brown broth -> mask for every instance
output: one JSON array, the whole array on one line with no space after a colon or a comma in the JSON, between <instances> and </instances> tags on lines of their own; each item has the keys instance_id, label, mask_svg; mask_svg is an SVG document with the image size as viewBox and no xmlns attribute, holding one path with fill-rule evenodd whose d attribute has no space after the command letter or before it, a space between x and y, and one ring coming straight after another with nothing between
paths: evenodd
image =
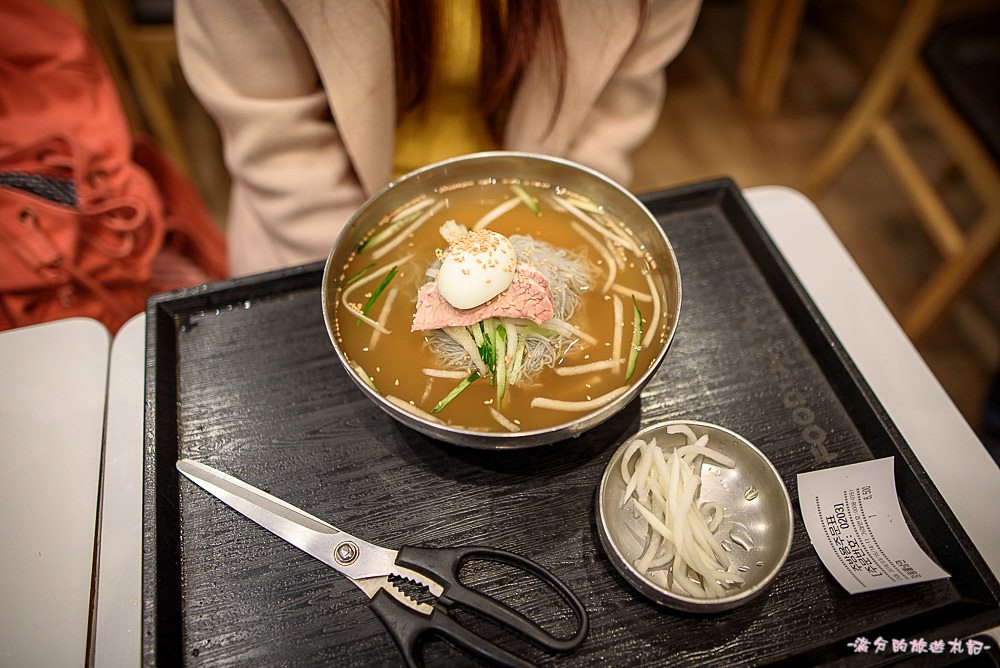
<instances>
[{"instance_id":1,"label":"brown broth","mask_svg":"<svg viewBox=\"0 0 1000 668\"><path fill-rule=\"evenodd\" d=\"M382 268L411 253L415 256L401 266L368 315L376 321L391 290L398 289L386 327L392 334L379 336L376 345L370 345L374 329L359 320L341 304L341 287L336 292L336 336L347 358L363 367L381 394L397 396L427 413L461 381L448 378L430 378L422 373L423 368L445 369L444 364L427 348L424 332L410 332L418 288L426 281L425 271L435 260L435 250L448 248L438 229L450 218L471 228L480 217L512 195L507 185L468 185L443 193L448 204L407 239L379 260L372 260L372 250L352 254L338 284L373 262ZM578 340L555 364L561 366L584 364L611 358L614 316L612 296L599 293L607 275L601 255L569 225L575 219L571 214L553 209L541 188L526 188L541 201L542 215L537 215L521 204L492 223L488 228L507 236L528 235L577 253L595 268L592 288L582 294L582 301L570 323L597 339L596 346ZM529 406L534 396L570 401L588 401L623 386L633 321L631 298L619 295L623 302L622 364L617 375L611 368L576 376L560 376L548 367L534 377L531 383L508 387L501 412L525 431L550 428L573 420L589 412L565 412ZM491 415L487 406L496 406L496 389L486 377L474 382L435 416L453 427L494 432L507 431ZM640 378L660 353L672 313L659 275L654 273L654 283L661 299L661 312L651 344L640 351L632 382ZM646 261L621 248L626 265L618 270L616 284L648 294L649 288L643 272ZM351 301L364 304L381 281L377 278L351 294ZM652 303L638 303L645 324L652 316Z\"/></svg>"}]
</instances>

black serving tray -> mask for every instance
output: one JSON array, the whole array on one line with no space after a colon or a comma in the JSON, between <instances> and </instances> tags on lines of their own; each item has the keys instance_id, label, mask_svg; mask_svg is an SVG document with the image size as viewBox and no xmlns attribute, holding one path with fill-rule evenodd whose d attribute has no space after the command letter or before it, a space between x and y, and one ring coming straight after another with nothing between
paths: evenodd
<instances>
[{"instance_id":1,"label":"black serving tray","mask_svg":"<svg viewBox=\"0 0 1000 668\"><path fill-rule=\"evenodd\" d=\"M590 613L592 627L584 646L570 656L530 655L540 663L582 666L681 664L726 666L744 663L812 664L831 661L870 664L901 659L889 653L855 654L846 644L858 637L954 639L1000 624L1000 588L950 510L731 182L720 180L646 195L643 200L663 226L679 257L684 293L678 332L664 363L640 397L616 417L577 439L526 451L467 450L432 440L395 422L362 396L340 366L324 328L320 299L322 265L315 264L158 296L148 303L143 530L143 662L148 665L399 665L401 657L357 589L338 573L280 540L193 486L179 483L175 460L188 456L229 472L360 537L384 546L488 544L521 553L550 567L580 595ZM753 441L780 470L795 505L794 542L787 563L768 592L742 608L711 616L686 615L658 607L634 591L616 572L600 548L592 509L595 490L609 456L626 438L651 422L686 417L722 424ZM828 575L811 546L798 510L797 473L894 455L897 484L904 511L918 540L953 578L850 596ZM560 613L531 588L473 571L469 577L558 628ZM465 665L471 660L439 641L428 648L430 665ZM936 656L935 665L962 657Z\"/></svg>"}]
</instances>

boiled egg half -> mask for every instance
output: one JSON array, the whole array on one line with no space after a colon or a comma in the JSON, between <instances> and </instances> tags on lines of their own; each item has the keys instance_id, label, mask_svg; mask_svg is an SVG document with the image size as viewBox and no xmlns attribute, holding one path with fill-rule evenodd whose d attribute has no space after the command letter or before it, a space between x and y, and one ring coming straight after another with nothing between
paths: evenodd
<instances>
[{"instance_id":1,"label":"boiled egg half","mask_svg":"<svg viewBox=\"0 0 1000 668\"><path fill-rule=\"evenodd\" d=\"M458 309L470 309L481 305L498 295L509 287L514 279L517 260L513 245L507 237L491 230L478 230L464 235L450 245L442 261L437 280L439 294L452 306Z\"/></svg>"}]
</instances>

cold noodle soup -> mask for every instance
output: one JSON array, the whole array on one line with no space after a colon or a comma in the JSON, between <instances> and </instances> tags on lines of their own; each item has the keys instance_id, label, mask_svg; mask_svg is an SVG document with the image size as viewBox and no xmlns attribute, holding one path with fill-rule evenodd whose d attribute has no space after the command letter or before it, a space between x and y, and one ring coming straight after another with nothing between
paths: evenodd
<instances>
[{"instance_id":1,"label":"cold noodle soup","mask_svg":"<svg viewBox=\"0 0 1000 668\"><path fill-rule=\"evenodd\" d=\"M510 432L550 429L600 408L625 393L655 362L673 330L676 307L653 258L626 223L598 203L551 184L510 179L482 179L439 188L396 209L375 226L341 266L326 308L335 315L333 333L353 372L390 403L425 419L471 431Z\"/></svg>"}]
</instances>

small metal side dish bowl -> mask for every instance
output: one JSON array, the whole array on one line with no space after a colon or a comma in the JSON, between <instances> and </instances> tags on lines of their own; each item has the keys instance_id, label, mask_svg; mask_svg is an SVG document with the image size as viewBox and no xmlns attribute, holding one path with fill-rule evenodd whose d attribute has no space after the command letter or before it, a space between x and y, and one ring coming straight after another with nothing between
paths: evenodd
<instances>
[{"instance_id":1,"label":"small metal side dish bowl","mask_svg":"<svg viewBox=\"0 0 1000 668\"><path fill-rule=\"evenodd\" d=\"M596 494L596 522L601 543L613 565L632 586L657 603L682 611L703 613L720 612L740 606L762 593L775 577L787 558L791 546L793 526L792 506L787 490L774 466L756 447L739 435L722 427L699 421L677 420L655 424L639 432L619 448L610 459ZM669 434L666 428L671 425L686 425L699 437L709 435L709 446L735 460L735 468L729 469L706 460L702 465L699 501L715 501L724 508L724 520L716 532L733 563L732 568L741 571L747 582L723 598L707 599L695 598L665 589L640 573L634 566L645 546L646 521L636 517L631 505L621 506L626 485L621 474L621 461L627 446L636 439L648 440L655 436L657 445L666 449L687 443L683 434Z\"/></svg>"},{"instance_id":2,"label":"small metal side dish bowl","mask_svg":"<svg viewBox=\"0 0 1000 668\"><path fill-rule=\"evenodd\" d=\"M363 393L381 409L400 422L428 436L458 445L483 449L512 449L548 444L578 435L612 417L634 399L653 376L665 356L675 333L681 302L680 272L674 252L660 225L648 210L626 189L594 170L566 160L536 154L498 151L461 156L433 164L410 173L389 184L371 198L353 215L340 235L326 263L322 288L324 320L337 355L349 376ZM492 179L501 182L517 178L522 183L539 182L566 189L603 205L611 214L626 223L653 260L666 291L662 317L666 319L665 343L650 366L635 379L629 390L605 406L586 413L567 413L565 421L551 428L516 432L471 430L435 423L397 407L369 387L349 365L335 334L336 298L341 269L361 241L384 217L420 196L463 183Z\"/></svg>"}]
</instances>

